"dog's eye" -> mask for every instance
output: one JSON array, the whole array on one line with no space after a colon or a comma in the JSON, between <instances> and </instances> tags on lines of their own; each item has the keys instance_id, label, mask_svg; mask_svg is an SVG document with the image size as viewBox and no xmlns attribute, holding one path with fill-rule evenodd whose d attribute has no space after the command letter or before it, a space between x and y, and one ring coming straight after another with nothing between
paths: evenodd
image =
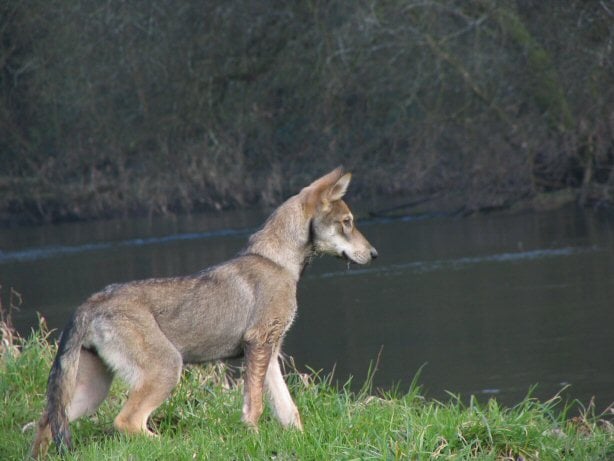
<instances>
[{"instance_id":1,"label":"dog's eye","mask_svg":"<svg viewBox=\"0 0 614 461\"><path fill-rule=\"evenodd\" d=\"M346 227L351 227L352 225L352 219L348 217L343 219L342 224Z\"/></svg>"}]
</instances>

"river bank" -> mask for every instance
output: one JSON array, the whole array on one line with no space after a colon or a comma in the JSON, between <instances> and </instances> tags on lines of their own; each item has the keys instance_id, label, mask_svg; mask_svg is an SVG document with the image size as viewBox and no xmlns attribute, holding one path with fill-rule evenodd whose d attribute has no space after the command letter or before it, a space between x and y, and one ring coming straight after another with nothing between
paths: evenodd
<instances>
[{"instance_id":1,"label":"river bank","mask_svg":"<svg viewBox=\"0 0 614 461\"><path fill-rule=\"evenodd\" d=\"M185 2L180 10L166 1L152 1L146 9L129 4L80 0L78 6L0 0L0 221L16 225L273 206L339 163L354 173L352 196L361 200L382 196L391 201L443 195L460 199L464 214L510 207L545 193L571 193L581 206L601 206L614 198L614 76L612 11L602 3L546 1L537 2L474 0L463 2L293 2L272 8L269 2Z\"/></svg>"},{"instance_id":2,"label":"river bank","mask_svg":"<svg viewBox=\"0 0 614 461\"><path fill-rule=\"evenodd\" d=\"M75 449L65 459L249 459L428 459L443 458L517 460L542 459L610 459L614 454L614 431L611 408L601 414L590 404L564 402L558 395L543 403L529 396L513 407L506 408L493 399L480 405L474 398L466 405L453 395L444 402L425 400L416 381L406 390L379 392L372 388L370 378L359 392L351 392L349 383L340 388L333 386L329 378L292 371L287 379L304 421L305 432L284 431L266 410L258 433L246 430L240 422L241 394L242 383L239 375L231 378L222 364L186 368L180 383L171 396L152 416L152 427L161 437L154 439L121 436L112 431L112 421L125 397L125 388L119 382L113 385L110 396L94 416L72 424ZM44 323L27 340L13 334L3 321L0 361L1 421L0 456L4 459L24 459L33 437L33 422L40 416L48 371L56 348L56 344L49 344ZM61 459L53 453L50 459Z\"/></svg>"},{"instance_id":3,"label":"river bank","mask_svg":"<svg viewBox=\"0 0 614 461\"><path fill-rule=\"evenodd\" d=\"M0 228L9 228L56 223L94 221L118 218L130 218L183 215L220 211L271 208L297 191L285 187L261 197L255 190L228 187L235 194L221 198L214 185L207 193L194 191L188 194L170 190L161 195L158 203L151 202L152 196L147 187L131 196L126 196L120 187L114 188L109 185L101 190L81 189L62 184L47 189L38 181L7 180L3 183L0 179L0 209ZM349 197L353 203L363 204L364 217L380 217L393 218L411 215L470 216L492 213L515 213L531 211L550 211L572 205L593 209L614 209L614 201L602 189L588 188L563 188L555 191L541 192L518 191L503 196L478 198L460 191L446 192L442 191L429 194L417 194L409 189L391 194L382 193L370 177L359 177ZM11 206L17 202L21 204L17 209Z\"/></svg>"}]
</instances>

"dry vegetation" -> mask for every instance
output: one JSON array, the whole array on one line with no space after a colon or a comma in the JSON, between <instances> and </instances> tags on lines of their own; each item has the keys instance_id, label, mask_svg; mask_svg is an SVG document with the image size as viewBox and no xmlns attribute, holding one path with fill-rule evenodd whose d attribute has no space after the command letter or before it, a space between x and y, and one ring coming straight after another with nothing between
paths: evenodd
<instances>
[{"instance_id":1,"label":"dry vegetation","mask_svg":"<svg viewBox=\"0 0 614 461\"><path fill-rule=\"evenodd\" d=\"M444 192L460 197L467 211L508 205L546 192L572 190L570 196L589 206L611 203L614 190L614 10L604 1L511 0L388 0L305 2L231 1L140 1L134 2L83 0L64 2L0 0L0 218L4 221L35 222L150 213L180 212L274 203L332 165L342 163L357 173L356 190L364 195L384 194L429 195Z\"/></svg>"}]
</instances>

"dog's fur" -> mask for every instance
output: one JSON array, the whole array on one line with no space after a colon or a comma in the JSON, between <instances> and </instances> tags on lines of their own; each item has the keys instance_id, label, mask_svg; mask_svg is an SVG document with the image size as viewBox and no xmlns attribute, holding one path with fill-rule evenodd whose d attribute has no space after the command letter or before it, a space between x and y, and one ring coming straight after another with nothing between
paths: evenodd
<instances>
[{"instance_id":1,"label":"dog's fur","mask_svg":"<svg viewBox=\"0 0 614 461\"><path fill-rule=\"evenodd\" d=\"M263 390L266 385L274 413L282 425L302 430L301 419L282 376L278 358L282 340L294 318L297 307L296 288L302 270L314 253L329 253L363 265L377 256L377 252L354 226L352 214L342 199L352 176L338 168L314 182L281 205L268 219L261 230L252 235L246 249L232 260L191 276L148 280L112 285L92 296L78 308L63 333L48 381L47 405L40 420L32 451L34 458L45 453L52 438L59 449L71 446L69 422L96 410L106 396L114 375L122 377L130 386L129 398L114 422L115 428L123 432L153 435L147 428L148 417L168 396L179 380L182 364L245 356L243 422L255 429L263 409Z\"/></svg>"}]
</instances>

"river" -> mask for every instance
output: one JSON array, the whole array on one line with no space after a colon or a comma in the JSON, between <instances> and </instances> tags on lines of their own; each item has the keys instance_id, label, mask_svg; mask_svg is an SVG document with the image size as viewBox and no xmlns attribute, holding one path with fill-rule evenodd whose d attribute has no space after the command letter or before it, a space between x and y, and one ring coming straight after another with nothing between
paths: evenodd
<instances>
[{"instance_id":1,"label":"river","mask_svg":"<svg viewBox=\"0 0 614 461\"><path fill-rule=\"evenodd\" d=\"M406 389L420 368L419 382L427 396L445 400L447 392L484 399L493 396L509 406L521 400L534 385L533 395L546 400L565 387L563 397L587 403L594 395L601 410L614 400L614 216L569 208L560 211L460 218L408 218L361 220L358 225L381 255L370 266L350 266L331 257L316 258L304 274L299 287L299 314L285 342L285 352L294 358L299 368L334 372L335 380L343 384L352 374L354 388L361 385L371 364L380 356L373 381L376 387ZM26 333L37 324L37 311L43 315L51 328L61 328L74 308L90 294L110 283L191 273L234 256L244 245L249 234L263 222L265 215L259 212L229 212L172 218L118 220L93 223L76 223L0 230L0 281L4 306L8 306L11 287L22 295L21 308L12 315L19 332Z\"/></svg>"}]
</instances>

